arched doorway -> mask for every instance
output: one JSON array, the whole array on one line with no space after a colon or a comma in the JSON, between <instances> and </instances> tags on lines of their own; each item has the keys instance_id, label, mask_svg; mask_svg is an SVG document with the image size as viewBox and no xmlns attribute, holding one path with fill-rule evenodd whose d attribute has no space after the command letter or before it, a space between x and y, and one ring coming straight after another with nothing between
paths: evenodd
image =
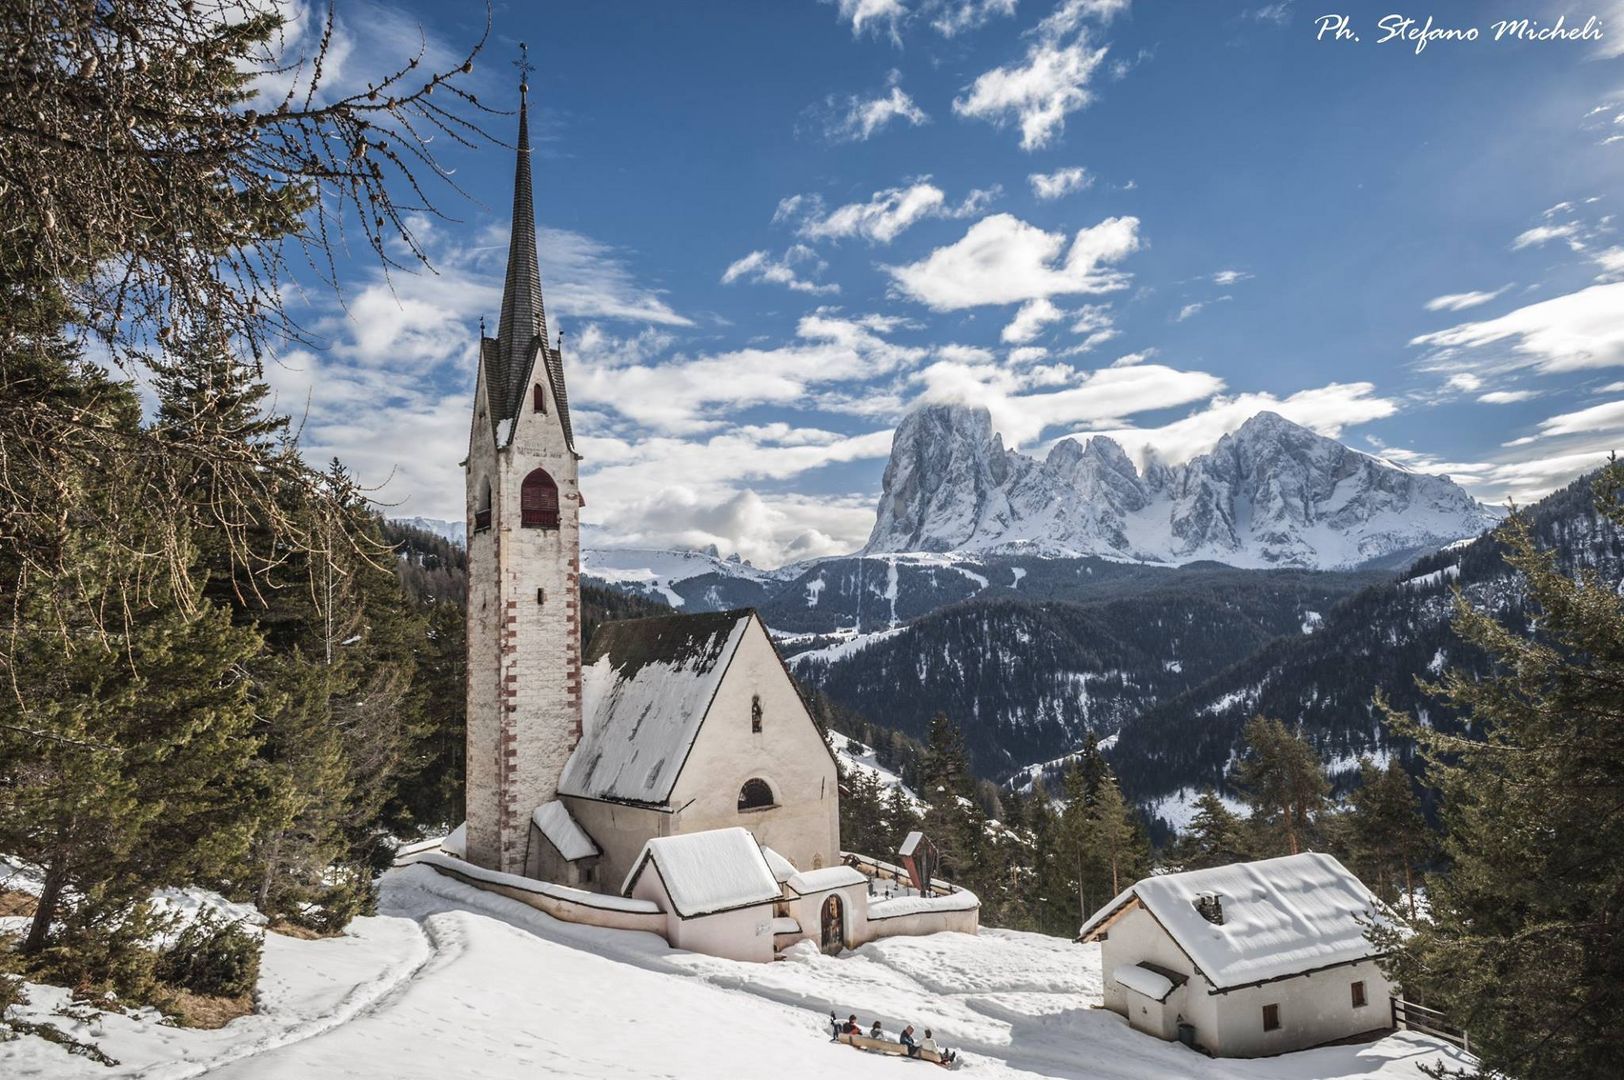
<instances>
[{"instance_id":1,"label":"arched doorway","mask_svg":"<svg viewBox=\"0 0 1624 1080\"><path fill-rule=\"evenodd\" d=\"M844 948L843 925L843 903L839 894L829 894L822 907L821 930L821 943L822 951L827 954L836 954Z\"/></svg>"}]
</instances>

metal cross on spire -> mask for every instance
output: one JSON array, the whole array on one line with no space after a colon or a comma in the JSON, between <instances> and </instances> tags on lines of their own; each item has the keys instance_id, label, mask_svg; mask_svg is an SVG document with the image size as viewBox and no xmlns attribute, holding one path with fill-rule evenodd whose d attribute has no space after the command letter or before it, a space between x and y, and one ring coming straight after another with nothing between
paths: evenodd
<instances>
[{"instance_id":1,"label":"metal cross on spire","mask_svg":"<svg viewBox=\"0 0 1624 1080\"><path fill-rule=\"evenodd\" d=\"M521 74L521 94L527 92L528 86L528 74L535 69L529 61L527 43L519 42L520 58L512 62Z\"/></svg>"}]
</instances>

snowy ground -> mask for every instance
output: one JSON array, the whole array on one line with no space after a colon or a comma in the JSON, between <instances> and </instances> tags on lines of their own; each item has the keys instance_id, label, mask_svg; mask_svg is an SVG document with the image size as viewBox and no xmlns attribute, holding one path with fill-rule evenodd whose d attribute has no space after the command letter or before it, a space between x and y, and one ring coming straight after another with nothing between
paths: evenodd
<instances>
[{"instance_id":1,"label":"snowy ground","mask_svg":"<svg viewBox=\"0 0 1624 1080\"><path fill-rule=\"evenodd\" d=\"M417 866L392 871L384 883L383 916L358 920L347 937L306 943L268 934L259 1013L211 1033L160 1026L151 1015L72 1022L50 1012L66 995L34 986L28 1016L55 1021L121 1061L109 1069L30 1036L0 1044L0 1077L208 1077L226 1080L301 1078L578 1078L651 1077L705 1080L745 1074L824 1080L921 1075L924 1063L864 1054L828 1040L826 1017L831 1008L898 1030L905 1023L934 1027L938 1040L963 1048L967 1075L1155 1080L1194 1077L1222 1080L1420 1080L1414 1065L1452 1051L1420 1036L1399 1033L1369 1045L1327 1049L1253 1061L1216 1061L1130 1031L1121 1019L1101 1009L1098 947L1005 931L883 941L834 959L802 945L784 963L750 965L670 950L658 937L566 925L510 900L485 894Z\"/></svg>"}]
</instances>

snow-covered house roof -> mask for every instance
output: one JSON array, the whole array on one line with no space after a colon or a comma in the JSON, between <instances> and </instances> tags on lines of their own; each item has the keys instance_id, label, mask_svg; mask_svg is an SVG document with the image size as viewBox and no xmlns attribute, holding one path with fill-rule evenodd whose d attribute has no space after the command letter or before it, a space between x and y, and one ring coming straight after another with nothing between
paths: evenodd
<instances>
[{"instance_id":1,"label":"snow-covered house roof","mask_svg":"<svg viewBox=\"0 0 1624 1080\"><path fill-rule=\"evenodd\" d=\"M1150 967L1134 964L1117 966L1112 973L1112 978L1116 982L1158 1002L1165 1001L1174 988L1175 983L1164 974Z\"/></svg>"},{"instance_id":2,"label":"snow-covered house roof","mask_svg":"<svg viewBox=\"0 0 1624 1080\"><path fill-rule=\"evenodd\" d=\"M755 837L742 827L729 828L653 838L646 842L622 888L623 895L630 895L639 877L651 866L658 874L677 914L688 918L774 901L780 897L780 888Z\"/></svg>"},{"instance_id":3,"label":"snow-covered house roof","mask_svg":"<svg viewBox=\"0 0 1624 1080\"><path fill-rule=\"evenodd\" d=\"M533 811L533 822L545 837L567 862L600 855L601 849L577 822L563 803L557 800L552 800Z\"/></svg>"},{"instance_id":4,"label":"snow-covered house roof","mask_svg":"<svg viewBox=\"0 0 1624 1080\"><path fill-rule=\"evenodd\" d=\"M1371 958L1379 953L1364 933L1374 920L1391 924L1395 918L1368 889L1333 857L1319 852L1146 878L1127 889L1090 918L1078 934L1082 941L1093 940L1135 903L1149 911L1215 990L1232 989Z\"/></svg>"},{"instance_id":5,"label":"snow-covered house roof","mask_svg":"<svg viewBox=\"0 0 1624 1080\"><path fill-rule=\"evenodd\" d=\"M603 800L659 805L666 802L696 737L701 723L755 612L740 610L690 615L675 615L605 623L595 632L584 659L582 683L582 737L563 770L558 789L561 794Z\"/></svg>"}]
</instances>

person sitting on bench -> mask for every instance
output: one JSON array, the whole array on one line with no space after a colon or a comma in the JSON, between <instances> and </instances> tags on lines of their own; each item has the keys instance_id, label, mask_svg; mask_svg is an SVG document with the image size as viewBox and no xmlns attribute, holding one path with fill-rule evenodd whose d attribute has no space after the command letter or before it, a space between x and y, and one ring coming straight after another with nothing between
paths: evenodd
<instances>
[{"instance_id":1,"label":"person sitting on bench","mask_svg":"<svg viewBox=\"0 0 1624 1080\"><path fill-rule=\"evenodd\" d=\"M868 1037L877 1040L882 1040L886 1038L880 1020L876 1019L868 1033Z\"/></svg>"},{"instance_id":2,"label":"person sitting on bench","mask_svg":"<svg viewBox=\"0 0 1624 1080\"><path fill-rule=\"evenodd\" d=\"M919 1051L926 1051L934 1053L938 1052L938 1048L933 1038L932 1029L926 1029L924 1033L924 1038L919 1044Z\"/></svg>"},{"instance_id":3,"label":"person sitting on bench","mask_svg":"<svg viewBox=\"0 0 1624 1080\"><path fill-rule=\"evenodd\" d=\"M855 1014L851 1014L846 1022L841 1025L840 1034L861 1035L862 1031Z\"/></svg>"},{"instance_id":4,"label":"person sitting on bench","mask_svg":"<svg viewBox=\"0 0 1624 1080\"><path fill-rule=\"evenodd\" d=\"M919 1053L919 1048L913 1035L914 1029L911 1024L905 1027L900 1036L900 1041L906 1048L908 1057L917 1057Z\"/></svg>"}]
</instances>

